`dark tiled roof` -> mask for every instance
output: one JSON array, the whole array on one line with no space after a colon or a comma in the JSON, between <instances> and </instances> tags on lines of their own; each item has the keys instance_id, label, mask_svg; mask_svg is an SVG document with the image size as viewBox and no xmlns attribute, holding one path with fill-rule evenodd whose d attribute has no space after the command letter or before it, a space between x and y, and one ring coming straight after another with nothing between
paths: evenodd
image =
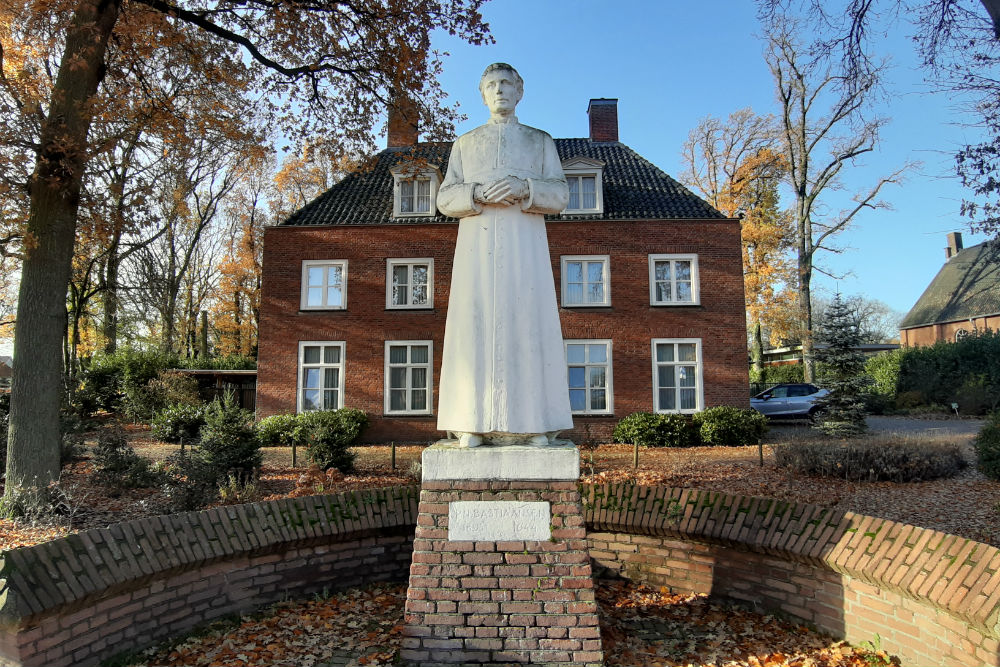
<instances>
[{"instance_id":1,"label":"dark tiled roof","mask_svg":"<svg viewBox=\"0 0 1000 667\"><path fill-rule=\"evenodd\" d=\"M548 216L549 219L570 220L685 219L725 219L723 215L654 165L623 144L594 142L588 139L555 139L562 161L579 156L603 161L604 214L598 215L578 215ZM406 224L455 221L445 216L393 218L392 167L414 159L436 165L443 175L446 171L451 143L437 143L422 143L412 148L384 150L374 157L368 168L350 175L291 216L283 225L359 225Z\"/></svg>"},{"instance_id":2,"label":"dark tiled roof","mask_svg":"<svg viewBox=\"0 0 1000 667\"><path fill-rule=\"evenodd\" d=\"M960 251L944 264L938 273L900 324L900 330L937 323L956 321L1000 313L1000 249L989 241Z\"/></svg>"}]
</instances>

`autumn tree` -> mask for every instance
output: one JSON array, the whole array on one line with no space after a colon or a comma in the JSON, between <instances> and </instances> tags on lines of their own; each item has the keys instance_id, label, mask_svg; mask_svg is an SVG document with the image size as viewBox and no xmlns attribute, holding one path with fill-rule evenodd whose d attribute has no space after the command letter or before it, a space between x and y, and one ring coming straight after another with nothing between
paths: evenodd
<instances>
[{"instance_id":1,"label":"autumn tree","mask_svg":"<svg viewBox=\"0 0 1000 667\"><path fill-rule=\"evenodd\" d=\"M429 47L430 32L439 28L478 44L489 37L479 12L480 0L427 1L401 0L387 4L369 0L346 4L271 2L232 3L190 0L56 0L34 3L6 2L0 4L0 41L3 51L0 112L6 125L21 131L10 138L32 157L33 171L27 182L26 213L22 236L28 240L22 264L15 334L15 364L11 401L6 492L55 479L59 470L59 389L62 367L60 344L65 327L67 287L70 279L76 226L85 171L98 147L89 142L91 126L112 98L99 96L103 86L137 63L146 62L154 43L184 55L189 65L211 77L215 86L232 86L242 95L245 105L267 114L276 125L311 136L317 127L336 128L341 140L361 150L373 147L373 130L392 90L417 90L424 120L432 128L447 124L455 116L441 104L441 93L434 76L437 59ZM39 86L31 103L21 103L20 63L7 60L20 41L41 52L55 74L50 86ZM144 96L144 86L137 86L129 94Z\"/></svg>"},{"instance_id":2,"label":"autumn tree","mask_svg":"<svg viewBox=\"0 0 1000 667\"><path fill-rule=\"evenodd\" d=\"M816 256L822 252L840 252L834 243L837 236L851 225L863 211L888 207L878 196L885 185L899 182L908 165L853 194L851 206L838 212L827 213L821 205L831 192L840 188L842 173L864 155L875 150L885 118L867 116L866 112L879 80L875 73L860 80L838 73L830 60L806 56L796 36L798 29L793 21L783 20L769 28L765 57L773 76L780 110L779 121L780 150L787 167L786 181L793 194L792 212L795 240L798 323L806 382L814 379L812 292L812 278L819 267Z\"/></svg>"},{"instance_id":3,"label":"autumn tree","mask_svg":"<svg viewBox=\"0 0 1000 667\"><path fill-rule=\"evenodd\" d=\"M758 115L748 108L733 112L725 122L712 117L705 118L689 134L682 155L686 168L682 176L684 183L697 190L714 206L729 217L740 217L745 294L751 355L759 371L762 363L764 330L772 343L789 336L793 327L793 307L795 296L795 275L788 255L794 238L789 215L780 209L778 186L786 171L785 160L777 149L778 136L773 117Z\"/></svg>"}]
</instances>

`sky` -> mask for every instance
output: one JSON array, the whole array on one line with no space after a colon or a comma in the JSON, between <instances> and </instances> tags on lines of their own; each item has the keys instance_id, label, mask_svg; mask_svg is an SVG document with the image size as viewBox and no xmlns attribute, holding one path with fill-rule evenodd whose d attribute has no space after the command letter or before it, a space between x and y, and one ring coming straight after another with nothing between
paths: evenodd
<instances>
[{"instance_id":1,"label":"sky","mask_svg":"<svg viewBox=\"0 0 1000 667\"><path fill-rule=\"evenodd\" d=\"M566 1L494 0L483 7L496 44L474 47L446 35L435 35L434 47L448 52L440 84L469 118L457 127L459 135L483 123L488 115L476 89L484 66L496 61L514 64L525 80L525 95L516 112L521 122L545 130L555 137L586 137L588 133L587 105L590 98L618 98L620 140L678 180L683 170L681 150L689 131L708 115L722 118L747 105L759 113L777 113L773 81L763 57L762 31L750 0L701 2L620 0L582 0ZM821 253L816 263L835 277L817 274L813 282L821 296L861 294L884 302L902 315L909 310L944 262L945 233L962 231L966 247L986 239L971 233L958 211L964 192L954 173L954 151L978 136L976 131L962 125L962 113L947 96L930 92L909 38L910 27L903 24L879 43L893 62L887 81L888 102L878 105L877 112L890 118L877 151L842 172L844 190L825 197L826 210L835 212L847 207L850 195L871 185L908 162L922 163L901 186L888 185L881 196L893 209L863 212L837 242L842 254Z\"/></svg>"}]
</instances>

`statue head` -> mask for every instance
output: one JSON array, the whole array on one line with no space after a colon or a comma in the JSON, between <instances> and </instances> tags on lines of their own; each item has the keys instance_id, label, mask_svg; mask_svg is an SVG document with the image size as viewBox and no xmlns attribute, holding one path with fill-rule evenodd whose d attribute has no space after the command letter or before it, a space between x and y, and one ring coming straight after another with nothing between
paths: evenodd
<instances>
[{"instance_id":1,"label":"statue head","mask_svg":"<svg viewBox=\"0 0 1000 667\"><path fill-rule=\"evenodd\" d=\"M493 63L486 68L480 80L479 89L485 105L489 108L492 114L511 114L523 95L523 81L519 74L511 65L504 63Z\"/></svg>"}]
</instances>

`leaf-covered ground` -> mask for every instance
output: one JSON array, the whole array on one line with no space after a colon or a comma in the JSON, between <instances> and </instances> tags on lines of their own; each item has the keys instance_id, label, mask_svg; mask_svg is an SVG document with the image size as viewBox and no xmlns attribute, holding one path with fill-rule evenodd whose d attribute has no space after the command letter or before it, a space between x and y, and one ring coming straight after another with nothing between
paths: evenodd
<instances>
[{"instance_id":1,"label":"leaf-covered ground","mask_svg":"<svg viewBox=\"0 0 1000 667\"><path fill-rule=\"evenodd\" d=\"M697 595L675 595L622 581L602 581L597 589L606 665L626 666L876 667L894 664L889 656L870 649L850 646L788 622L733 606L724 606ZM141 653L135 660L119 663L140 667L203 666L207 667L296 666L380 666L396 664L401 641L405 585L383 584L342 592L327 598L280 604L265 614L217 627Z\"/></svg>"}]
</instances>

